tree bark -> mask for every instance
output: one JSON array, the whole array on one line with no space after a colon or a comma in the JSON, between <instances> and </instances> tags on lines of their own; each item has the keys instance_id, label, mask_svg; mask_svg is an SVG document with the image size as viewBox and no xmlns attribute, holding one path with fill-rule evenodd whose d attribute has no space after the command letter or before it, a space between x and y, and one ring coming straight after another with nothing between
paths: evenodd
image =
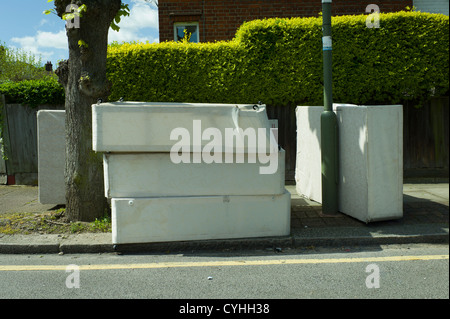
<instances>
[{"instance_id":1,"label":"tree bark","mask_svg":"<svg viewBox=\"0 0 450 319\"><path fill-rule=\"evenodd\" d=\"M68 218L73 221L92 221L105 215L107 204L104 194L104 188L102 154L98 154L92 150L92 105L96 103L98 99L107 100L110 88L106 76L106 66L108 31L111 23L120 8L121 0L55 0L56 11L60 17L65 13L68 5L72 3L79 7L85 3L87 10L79 20L79 27L66 28L69 46L69 60L61 63L57 71L60 81L65 88L66 98L65 102L66 118L66 153L65 174L66 196L66 213Z\"/></svg>"}]
</instances>

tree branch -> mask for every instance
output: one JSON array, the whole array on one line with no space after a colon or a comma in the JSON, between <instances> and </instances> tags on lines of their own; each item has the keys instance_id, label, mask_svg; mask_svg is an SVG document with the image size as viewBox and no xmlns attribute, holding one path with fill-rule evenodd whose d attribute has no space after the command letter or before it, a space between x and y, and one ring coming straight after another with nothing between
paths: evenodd
<instances>
[{"instance_id":1,"label":"tree branch","mask_svg":"<svg viewBox=\"0 0 450 319\"><path fill-rule=\"evenodd\" d=\"M59 61L59 65L55 72L58 77L58 82L66 89L68 82L69 69L69 65L68 60L65 60L60 62Z\"/></svg>"}]
</instances>

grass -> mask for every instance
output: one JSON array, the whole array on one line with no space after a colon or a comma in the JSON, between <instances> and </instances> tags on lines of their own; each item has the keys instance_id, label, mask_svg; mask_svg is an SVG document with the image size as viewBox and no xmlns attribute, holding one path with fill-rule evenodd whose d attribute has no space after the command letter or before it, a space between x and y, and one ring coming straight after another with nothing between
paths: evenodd
<instances>
[{"instance_id":1,"label":"grass","mask_svg":"<svg viewBox=\"0 0 450 319\"><path fill-rule=\"evenodd\" d=\"M0 234L12 235L15 234L63 234L86 233L111 232L111 220L109 216L106 216L89 223L85 222L68 222L65 216L65 209L62 208L57 210L38 214L34 213L12 213L0 215Z\"/></svg>"}]
</instances>

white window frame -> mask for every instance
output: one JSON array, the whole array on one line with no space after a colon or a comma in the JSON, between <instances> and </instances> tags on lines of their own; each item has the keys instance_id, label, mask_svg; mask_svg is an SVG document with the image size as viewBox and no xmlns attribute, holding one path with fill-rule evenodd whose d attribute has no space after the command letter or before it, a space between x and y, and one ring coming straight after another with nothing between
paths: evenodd
<instances>
[{"instance_id":1,"label":"white window frame","mask_svg":"<svg viewBox=\"0 0 450 319\"><path fill-rule=\"evenodd\" d=\"M173 24L174 36L174 41L178 41L177 27L182 26L186 26L184 27L191 26L196 26L197 28L197 38L195 42L199 43L200 41L200 35L199 22L177 22Z\"/></svg>"}]
</instances>

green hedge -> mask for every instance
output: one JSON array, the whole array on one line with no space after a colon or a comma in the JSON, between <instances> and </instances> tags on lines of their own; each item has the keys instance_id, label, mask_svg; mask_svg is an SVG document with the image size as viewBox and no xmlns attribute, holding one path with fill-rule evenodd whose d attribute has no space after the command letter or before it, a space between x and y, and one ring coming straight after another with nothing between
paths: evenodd
<instances>
[{"instance_id":1,"label":"green hedge","mask_svg":"<svg viewBox=\"0 0 450 319\"><path fill-rule=\"evenodd\" d=\"M35 107L39 105L64 105L65 101L65 97L64 88L60 85L55 77L46 77L48 78L37 80L29 80L17 82L5 82L0 85L0 94L5 95L6 102L12 104L14 103L19 104L28 105L32 107Z\"/></svg>"},{"instance_id":2,"label":"green hedge","mask_svg":"<svg viewBox=\"0 0 450 319\"><path fill-rule=\"evenodd\" d=\"M167 42L158 44L127 44L111 46L108 51L107 77L113 83L110 101L123 97L127 100L171 102L176 101L192 102L201 101L205 102L230 101L230 94L234 94L241 89L236 81L238 77L238 69L242 68L245 53L236 42L199 43L201 44Z\"/></svg>"},{"instance_id":3,"label":"green hedge","mask_svg":"<svg viewBox=\"0 0 450 319\"><path fill-rule=\"evenodd\" d=\"M323 100L322 85L322 18L293 18L289 19L268 19L251 21L243 24L232 41L212 43L180 43L168 42L157 44L116 44L110 47L108 53L108 77L113 84L110 99L115 100L123 96L125 100L148 101L157 101L241 103L254 103L261 101L268 104L285 105L321 105ZM380 15L380 28L366 28L366 15L333 17L333 93L335 102L362 104L392 104L407 100L424 99L432 95L447 95L449 86L449 16L416 12L399 12Z\"/></svg>"}]
</instances>

